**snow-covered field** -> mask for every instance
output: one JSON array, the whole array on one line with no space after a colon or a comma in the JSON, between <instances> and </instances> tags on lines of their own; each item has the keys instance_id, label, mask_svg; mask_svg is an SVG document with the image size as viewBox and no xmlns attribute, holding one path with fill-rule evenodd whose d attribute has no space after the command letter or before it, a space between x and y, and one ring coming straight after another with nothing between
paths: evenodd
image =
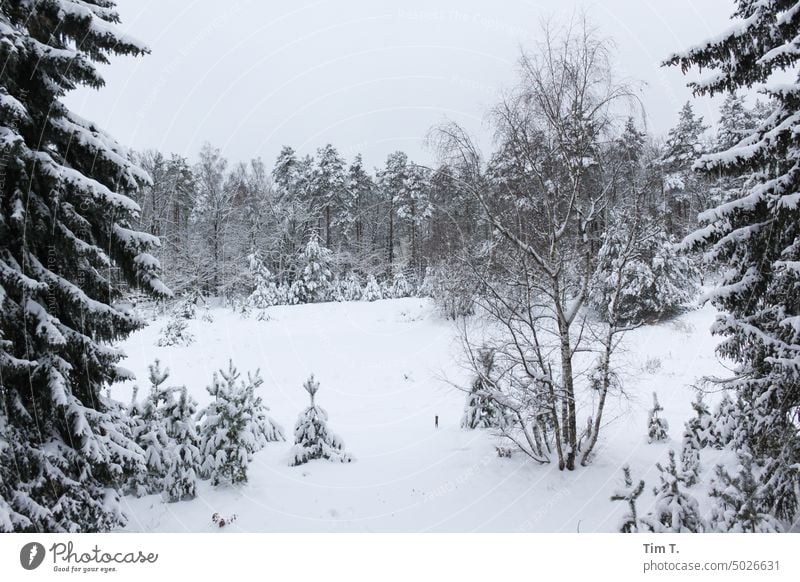
<instances>
[{"instance_id":1,"label":"snow-covered field","mask_svg":"<svg viewBox=\"0 0 800 582\"><path fill-rule=\"evenodd\" d=\"M209 399L206 389L214 370L226 366L230 357L242 373L259 368L265 380L260 393L287 435L287 443L272 443L255 455L245 487L215 489L206 481L200 483L198 498L190 502L165 503L157 496L125 499L129 531L212 531L212 513L239 516L225 531L370 531L415 532L525 531L566 532L614 531L625 506L608 500L621 481L620 467L628 462L635 480L643 477L648 484L639 509L646 512L659 477L654 463L665 460L670 446L679 451L684 421L691 415L692 385L702 375L726 372L713 353L717 341L708 330L715 314L710 305L665 323L630 332L619 360L627 394L611 399L594 464L570 473L535 464L521 453L500 459L493 448L502 442L489 431L459 428L465 395L450 384L468 385L468 375L459 364L459 348L453 324L438 317L428 299L402 299L373 302L335 303L270 308L271 321L246 320L226 309L213 310L213 324L199 319L188 322L196 341L188 347L155 347L164 320L155 321L121 345L129 356L122 364L135 372L143 393L146 389L147 365L157 358L171 370L169 384L186 385L202 407ZM301 383L313 372L322 385L316 401L330 413L329 427L341 436L356 462L342 465L318 460L298 467L287 466L292 430L298 414L308 403ZM655 389L670 425L670 442L647 444L645 423ZM125 402L130 398L132 384L115 386L111 395ZM704 455L701 481L709 478L716 460ZM704 506L702 484L691 489Z\"/></svg>"}]
</instances>

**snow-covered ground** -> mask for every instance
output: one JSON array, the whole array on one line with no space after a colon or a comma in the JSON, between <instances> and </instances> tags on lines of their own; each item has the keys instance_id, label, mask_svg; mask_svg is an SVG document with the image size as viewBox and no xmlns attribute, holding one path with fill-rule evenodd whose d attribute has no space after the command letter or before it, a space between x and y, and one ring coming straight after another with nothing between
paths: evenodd
<instances>
[{"instance_id":1,"label":"snow-covered ground","mask_svg":"<svg viewBox=\"0 0 800 582\"><path fill-rule=\"evenodd\" d=\"M715 312L709 305L672 321L631 331L618 361L624 371L625 397L615 396L610 403L594 464L569 473L536 464L520 453L499 459L494 447L502 442L488 431L459 428L465 395L450 384L468 385L468 375L459 364L459 348L454 325L438 317L429 301L418 298L374 302L336 303L271 308L271 321L246 320L226 309L212 310L214 321L191 320L188 326L197 341L188 347L155 347L164 320L155 321L122 344L129 358L122 364L136 373L142 391L146 390L147 367L156 357L171 370L169 384L186 385L202 407L209 400L206 388L214 371L232 359L242 373L259 368L265 380L260 393L287 435L287 443L272 443L254 457L247 486L214 489L206 480L200 484L197 500L167 504L157 496L125 499L129 531L211 531L213 513L239 516L225 531L393 531L504 531L584 532L614 531L625 507L608 499L620 482L622 465L629 464L634 478L648 482L639 510L647 511L659 475L654 463L665 460L670 446L679 453L684 421L691 415L692 386L700 376L726 372L713 353L717 341L708 331ZM317 461L298 467L287 466L292 430L298 414L308 403L301 383L313 372L322 385L316 401L329 412L331 429L339 434L357 461L348 465ZM670 442L648 445L646 438L647 414L656 390L670 426ZM111 395L125 402L130 398L131 384L115 386ZM716 462L708 453L703 457L702 478L708 479ZM704 507L703 484L691 488ZM434 428L434 416L439 415L439 429Z\"/></svg>"}]
</instances>

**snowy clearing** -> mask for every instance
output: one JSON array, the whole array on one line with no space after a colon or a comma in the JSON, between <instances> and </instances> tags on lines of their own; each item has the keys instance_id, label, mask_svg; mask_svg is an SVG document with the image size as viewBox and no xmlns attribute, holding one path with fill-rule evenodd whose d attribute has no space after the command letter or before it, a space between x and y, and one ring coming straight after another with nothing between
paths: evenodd
<instances>
[{"instance_id":1,"label":"snowy clearing","mask_svg":"<svg viewBox=\"0 0 800 582\"><path fill-rule=\"evenodd\" d=\"M714 354L715 340L708 331L716 312L709 305L674 320L630 332L618 361L628 395L612 397L594 463L573 473L559 471L556 465L539 466L517 451L510 459L497 457L495 445L509 446L487 430L466 430L459 427L466 395L449 384L468 385L469 377L459 364L460 350L454 325L438 316L429 300L412 298L371 302L330 303L270 308L271 321L246 320L226 309L212 309L214 323L196 319L188 322L196 342L186 347L155 347L164 319L157 320L121 344L128 357L122 364L137 375L141 395L146 389L147 366L158 357L171 374L168 384L185 384L202 407L210 401L206 388L214 371L225 366L231 357L241 373L260 368L265 381L259 392L287 435L287 442L272 443L254 456L246 486L213 488L208 481L198 482L198 497L190 502L164 503L157 494L142 498L125 497L123 505L130 518L126 531L186 532L216 530L211 514L238 517L225 531L242 532L417 531L586 532L615 531L625 505L608 501L622 478L620 467L628 462L634 479L645 479L647 486L638 509L646 513L659 477L654 463L665 461L670 446L679 454L684 421L691 416L692 386L700 376L726 372ZM342 437L355 462L341 465L318 460L295 468L288 465L294 423L309 399L301 384L312 372L322 384L316 401L330 413L329 427ZM670 425L669 442L647 444L647 416L655 389ZM708 482L719 452L704 450L700 484L690 489L705 509L704 483ZM127 403L133 383L113 387L112 396Z\"/></svg>"}]
</instances>

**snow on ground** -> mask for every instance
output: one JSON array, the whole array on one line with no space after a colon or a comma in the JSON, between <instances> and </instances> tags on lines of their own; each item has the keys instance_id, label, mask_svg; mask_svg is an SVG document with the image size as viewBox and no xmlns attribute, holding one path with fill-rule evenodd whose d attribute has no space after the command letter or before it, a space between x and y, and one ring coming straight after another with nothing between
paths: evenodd
<instances>
[{"instance_id":1,"label":"snow on ground","mask_svg":"<svg viewBox=\"0 0 800 582\"><path fill-rule=\"evenodd\" d=\"M620 359L627 395L612 398L593 465L570 472L536 464L517 451L511 459L497 457L494 447L502 442L488 431L459 428L465 395L449 383L468 386L468 375L459 364L459 348L453 324L438 317L428 299L403 299L372 302L334 303L270 308L271 321L246 320L226 309L213 309L214 322L191 320L188 327L197 341L188 347L155 347L163 319L156 321L121 344L128 356L123 365L135 372L143 393L146 389L147 367L156 357L171 371L170 385L185 384L202 406L210 400L206 388L214 371L232 359L242 374L259 367L265 380L260 393L287 435L287 443L273 443L253 457L247 486L214 489L204 480L194 501L167 504L158 497L126 498L129 531L183 532L216 530L210 519L213 512L239 517L226 531L329 532L333 531L450 532L491 531L593 532L614 531L625 504L609 502L612 491L619 486L622 464L629 463L634 479L644 478L648 485L639 507L645 512L652 499L650 491L658 482L657 461L664 461L671 446L679 453L684 421L691 415L692 388L701 375L726 373L713 353L717 341L708 331L715 312L709 305L672 321L631 331ZM287 466L294 422L308 400L301 383L313 372L322 385L316 399L330 414L329 426L342 437L355 463L342 465L319 460L296 468ZM655 389L670 425L671 442L648 445L646 438L647 415ZM132 383L113 387L113 397L128 402ZM717 460L704 453L703 477L709 477ZM692 490L703 502L702 485ZM434 429L434 416L439 415L439 429Z\"/></svg>"}]
</instances>

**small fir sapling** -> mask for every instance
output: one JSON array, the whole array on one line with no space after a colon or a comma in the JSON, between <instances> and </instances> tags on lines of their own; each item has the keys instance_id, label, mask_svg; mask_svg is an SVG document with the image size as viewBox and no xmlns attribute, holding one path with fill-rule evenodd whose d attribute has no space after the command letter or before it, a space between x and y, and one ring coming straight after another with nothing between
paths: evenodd
<instances>
[{"instance_id":1,"label":"small fir sapling","mask_svg":"<svg viewBox=\"0 0 800 582\"><path fill-rule=\"evenodd\" d=\"M705 525L699 514L699 506L697 500L690 494L684 490L682 478L679 474L675 459L675 451L669 450L669 460L666 466L656 465L660 472L660 485L653 490L656 496L655 507L643 520L648 530L658 533L670 532L674 533L693 532L705 532Z\"/></svg>"},{"instance_id":2,"label":"small fir sapling","mask_svg":"<svg viewBox=\"0 0 800 582\"><path fill-rule=\"evenodd\" d=\"M470 429L496 427L501 425L504 420L502 408L492 397L488 383L494 362L495 354L493 350L486 348L479 350L476 365L480 367L472 383L467 396L465 408L461 421L461 427Z\"/></svg>"},{"instance_id":3,"label":"small fir sapling","mask_svg":"<svg viewBox=\"0 0 800 582\"><path fill-rule=\"evenodd\" d=\"M620 521L619 530L622 533L634 533L639 531L639 519L636 504L644 489L645 485L644 480L641 480L634 486L629 467L630 466L626 465L622 468L624 476L624 486L616 490L611 497L611 501L625 501L628 505L628 512L624 514Z\"/></svg>"},{"instance_id":4,"label":"small fir sapling","mask_svg":"<svg viewBox=\"0 0 800 582\"><path fill-rule=\"evenodd\" d=\"M668 439L668 423L665 419L661 417L659 413L663 411L663 407L659 404L656 392L653 392L653 408L650 410L648 424L648 443L656 442Z\"/></svg>"},{"instance_id":5,"label":"small fir sapling","mask_svg":"<svg viewBox=\"0 0 800 582\"><path fill-rule=\"evenodd\" d=\"M710 520L710 527L712 531L720 532L753 533L783 532L783 526L771 513L768 498L767 485L760 482L760 478L755 472L752 455L746 451L740 451L738 455L739 465L736 473L732 475L721 465L717 465L715 477L712 483L709 495L713 501Z\"/></svg>"},{"instance_id":6,"label":"small fir sapling","mask_svg":"<svg viewBox=\"0 0 800 582\"><path fill-rule=\"evenodd\" d=\"M316 404L315 396L320 386L312 374L303 386L310 396L311 404L299 417L295 427L295 444L292 450L289 464L294 467L314 459L326 459L331 461L344 463L353 461L352 456L344 451L344 443L338 436L331 432L327 426L328 415L325 410Z\"/></svg>"}]
</instances>

